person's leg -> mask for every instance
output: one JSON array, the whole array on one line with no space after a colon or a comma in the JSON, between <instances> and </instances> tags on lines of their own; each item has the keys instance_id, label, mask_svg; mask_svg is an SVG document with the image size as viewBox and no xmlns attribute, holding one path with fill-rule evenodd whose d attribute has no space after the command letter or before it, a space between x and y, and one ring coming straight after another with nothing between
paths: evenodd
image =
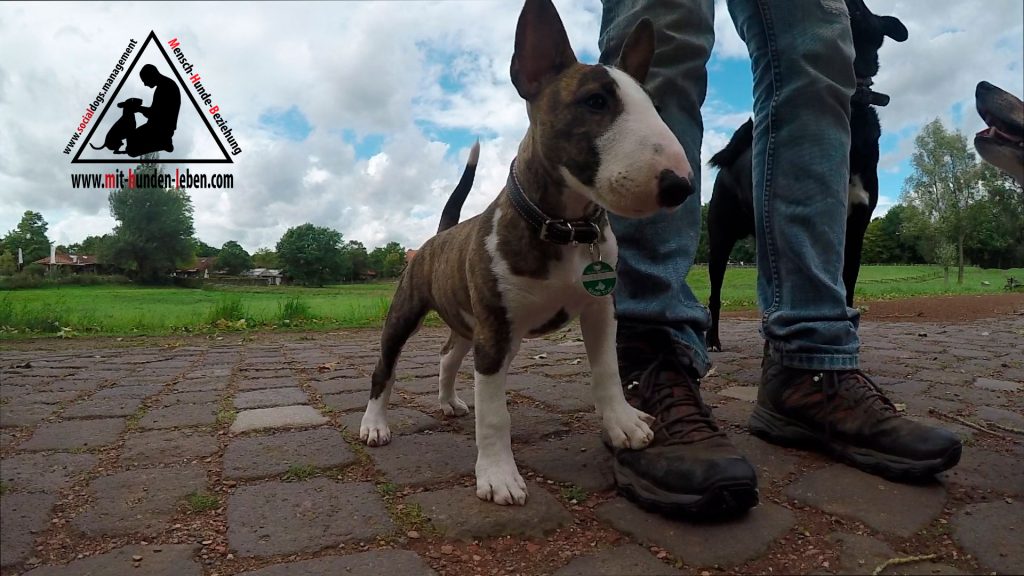
<instances>
[{"instance_id":1,"label":"person's leg","mask_svg":"<svg viewBox=\"0 0 1024 576\"><path fill-rule=\"evenodd\" d=\"M750 422L751 431L771 441L816 444L837 458L864 469L894 478L936 473L957 463L961 447L956 435L900 418L892 404L858 368L858 313L846 306L842 271L847 210L850 133L849 102L855 87L853 44L844 0L730 0L729 9L738 31L749 47L754 75L754 121L753 172L758 258L758 297L763 313L762 332L766 340L761 384Z\"/></svg>"},{"instance_id":2,"label":"person's leg","mask_svg":"<svg viewBox=\"0 0 1024 576\"><path fill-rule=\"evenodd\" d=\"M701 221L700 201L701 173L699 168L703 126L700 110L705 98L707 87L706 65L714 42L714 8L712 0L605 0L599 44L601 64L614 64L623 42L638 20L646 16L656 23L656 53L645 83L666 123L680 141L694 170L692 183L695 194L672 213L661 211L650 218L630 219L608 214L619 245L618 283L615 295L616 316L624 328L632 325L664 329L689 352L699 376L703 376L710 366L703 336L710 322L708 310L699 303L686 281L698 246Z\"/></svg>"},{"instance_id":3,"label":"person's leg","mask_svg":"<svg viewBox=\"0 0 1024 576\"><path fill-rule=\"evenodd\" d=\"M693 184L697 193L674 212L639 220L611 218L619 249L619 281L615 302L618 323L617 344L620 374L626 386L625 396L633 406L655 416L655 438L646 450L616 449L614 469L618 490L643 506L665 512L701 515L741 512L757 504L756 473L715 424L710 410L700 397L699 380L709 369L704 334L709 322L708 310L699 304L685 281L694 259L700 231L700 150L703 130L700 109L706 95L706 66L713 43L713 0L605 0L600 41L602 63L613 64L628 33L642 16L653 20L657 31L655 56L645 84L660 108L663 117L685 149L691 165L696 167Z\"/></svg>"}]
</instances>

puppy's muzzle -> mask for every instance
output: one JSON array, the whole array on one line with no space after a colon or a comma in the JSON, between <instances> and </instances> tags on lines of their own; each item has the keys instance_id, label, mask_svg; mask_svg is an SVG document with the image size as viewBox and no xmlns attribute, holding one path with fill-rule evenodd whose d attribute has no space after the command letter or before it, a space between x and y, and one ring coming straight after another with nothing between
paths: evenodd
<instances>
[{"instance_id":1,"label":"puppy's muzzle","mask_svg":"<svg viewBox=\"0 0 1024 576\"><path fill-rule=\"evenodd\" d=\"M694 193L694 190L690 178L681 177L671 170L665 169L659 174L657 199L660 207L667 208L673 208L678 206Z\"/></svg>"}]
</instances>

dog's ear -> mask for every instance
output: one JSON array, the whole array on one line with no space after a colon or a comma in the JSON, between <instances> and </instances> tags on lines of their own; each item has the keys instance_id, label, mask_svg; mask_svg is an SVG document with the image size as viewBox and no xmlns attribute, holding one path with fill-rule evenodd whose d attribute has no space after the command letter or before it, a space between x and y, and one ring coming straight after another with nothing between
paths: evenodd
<instances>
[{"instance_id":1,"label":"dog's ear","mask_svg":"<svg viewBox=\"0 0 1024 576\"><path fill-rule=\"evenodd\" d=\"M639 83L643 84L648 73L655 52L655 31L652 21L648 18L644 17L636 24L624 43L620 53L616 67L627 73Z\"/></svg>"},{"instance_id":2,"label":"dog's ear","mask_svg":"<svg viewBox=\"0 0 1024 576\"><path fill-rule=\"evenodd\" d=\"M538 94L545 80L560 73L577 62L561 20L551 0L526 0L518 21L515 42L515 46L510 68L512 82L523 99L530 100Z\"/></svg>"},{"instance_id":3,"label":"dog's ear","mask_svg":"<svg viewBox=\"0 0 1024 576\"><path fill-rule=\"evenodd\" d=\"M908 32L906 28L900 20L891 16L884 16L879 19L880 21L883 33L890 38L898 42L902 42L908 39Z\"/></svg>"}]
</instances>

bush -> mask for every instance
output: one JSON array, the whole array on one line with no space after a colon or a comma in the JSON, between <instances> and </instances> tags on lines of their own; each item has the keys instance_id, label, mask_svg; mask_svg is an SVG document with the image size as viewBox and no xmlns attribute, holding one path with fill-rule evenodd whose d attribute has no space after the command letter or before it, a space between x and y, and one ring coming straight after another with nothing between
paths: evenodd
<instances>
[{"instance_id":1,"label":"bush","mask_svg":"<svg viewBox=\"0 0 1024 576\"><path fill-rule=\"evenodd\" d=\"M278 319L284 324L306 321L312 319L313 315L308 304L296 296L287 300L279 305L279 312Z\"/></svg>"},{"instance_id":2,"label":"bush","mask_svg":"<svg viewBox=\"0 0 1024 576\"><path fill-rule=\"evenodd\" d=\"M37 275L27 269L8 278L0 278L0 289L6 289L10 290L17 289L37 288L70 285L81 285L85 286L107 284L126 284L132 281L128 278L122 275L74 274L53 278Z\"/></svg>"},{"instance_id":3,"label":"bush","mask_svg":"<svg viewBox=\"0 0 1024 576\"><path fill-rule=\"evenodd\" d=\"M173 280L173 284L178 287L190 289L202 289L204 286L204 279L200 278L183 278L175 277Z\"/></svg>"},{"instance_id":4,"label":"bush","mask_svg":"<svg viewBox=\"0 0 1024 576\"><path fill-rule=\"evenodd\" d=\"M236 322L245 319L248 313L242 302L241 298L237 296L228 296L220 300L210 311L207 318L207 323L211 324L215 324L219 322Z\"/></svg>"}]
</instances>

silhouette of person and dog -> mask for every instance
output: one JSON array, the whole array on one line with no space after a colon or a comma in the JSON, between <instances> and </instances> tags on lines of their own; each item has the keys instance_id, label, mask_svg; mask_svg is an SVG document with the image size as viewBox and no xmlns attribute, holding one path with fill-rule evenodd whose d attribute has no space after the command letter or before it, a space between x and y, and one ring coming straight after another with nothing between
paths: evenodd
<instances>
[{"instance_id":1,"label":"silhouette of person and dog","mask_svg":"<svg viewBox=\"0 0 1024 576\"><path fill-rule=\"evenodd\" d=\"M181 100L179 88L174 80L161 74L153 64L146 64L141 70L139 75L144 85L154 89L152 101L149 107L144 107L141 98L128 98L116 105L122 109L122 115L107 132L103 146L99 147L89 144L94 149L109 149L115 154L126 154L133 157L159 151L174 152L173 136L176 129ZM135 113L141 113L147 120L146 124L136 127ZM125 149L121 150L123 144Z\"/></svg>"}]
</instances>

